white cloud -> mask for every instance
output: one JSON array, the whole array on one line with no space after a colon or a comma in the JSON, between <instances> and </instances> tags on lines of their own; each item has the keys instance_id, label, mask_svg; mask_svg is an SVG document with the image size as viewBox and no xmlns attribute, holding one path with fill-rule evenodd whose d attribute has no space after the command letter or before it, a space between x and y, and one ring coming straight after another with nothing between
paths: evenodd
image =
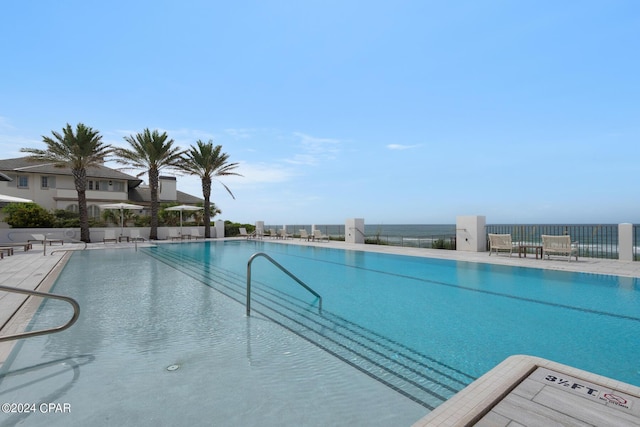
<instances>
[{"instance_id":1,"label":"white cloud","mask_svg":"<svg viewBox=\"0 0 640 427\"><path fill-rule=\"evenodd\" d=\"M234 170L243 176L230 176L222 178L223 182L228 183L232 183L235 185L246 185L267 184L280 183L288 181L296 174L291 170L278 165L273 165L261 163L253 163L239 162L239 166Z\"/></svg>"},{"instance_id":2,"label":"white cloud","mask_svg":"<svg viewBox=\"0 0 640 427\"><path fill-rule=\"evenodd\" d=\"M241 129L229 128L224 130L225 133L237 139L244 139L249 138L253 135L254 131L255 130L249 129Z\"/></svg>"},{"instance_id":3,"label":"white cloud","mask_svg":"<svg viewBox=\"0 0 640 427\"><path fill-rule=\"evenodd\" d=\"M340 147L341 141L337 139L329 138L321 138L315 137L299 132L294 132L293 136L299 139L302 153L298 153L289 158L283 159L284 162L296 165L314 165L319 163L324 160L330 160L335 158L337 154L341 151Z\"/></svg>"},{"instance_id":4,"label":"white cloud","mask_svg":"<svg viewBox=\"0 0 640 427\"><path fill-rule=\"evenodd\" d=\"M391 150L404 150L416 148L421 146L420 144L412 145L393 144L389 144L385 147Z\"/></svg>"},{"instance_id":5,"label":"white cloud","mask_svg":"<svg viewBox=\"0 0 640 427\"><path fill-rule=\"evenodd\" d=\"M292 134L296 137L300 138L303 147L310 152L315 153L325 153L329 152L334 153L339 151L338 145L340 144L340 140L336 139L328 138L319 138L308 135L299 132L295 132Z\"/></svg>"}]
</instances>

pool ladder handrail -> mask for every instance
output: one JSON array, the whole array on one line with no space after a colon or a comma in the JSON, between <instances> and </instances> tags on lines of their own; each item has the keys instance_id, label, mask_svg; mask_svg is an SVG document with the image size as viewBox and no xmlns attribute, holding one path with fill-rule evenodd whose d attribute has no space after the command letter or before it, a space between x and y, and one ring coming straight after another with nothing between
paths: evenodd
<instances>
[{"instance_id":1,"label":"pool ladder handrail","mask_svg":"<svg viewBox=\"0 0 640 427\"><path fill-rule=\"evenodd\" d=\"M65 301L72 305L74 312L72 317L66 324L53 328L39 330L4 336L0 336L0 342L37 336L60 332L69 328L76 322L79 317L80 311L80 307L77 301L71 297L60 295L19 288L0 285L0 291L19 293L46 298L51 298Z\"/></svg>"},{"instance_id":2,"label":"pool ladder handrail","mask_svg":"<svg viewBox=\"0 0 640 427\"><path fill-rule=\"evenodd\" d=\"M264 257L295 281L316 297L318 298L319 304L319 314L322 314L322 297L315 291L303 282L297 277L267 254L263 252L259 252L252 255L249 259L247 265L247 278L246 301L246 315L250 317L251 289L251 266L254 259L258 257Z\"/></svg>"},{"instance_id":3,"label":"pool ladder handrail","mask_svg":"<svg viewBox=\"0 0 640 427\"><path fill-rule=\"evenodd\" d=\"M52 251L51 251L50 255L52 255L57 252L67 252L78 251L78 249L70 249L64 248L66 249L56 249ZM83 249L79 249L82 250L86 250L87 248L87 243L83 241L75 239L70 239L71 243L83 243L84 245ZM46 255L46 241L43 245L45 248L43 250L44 255Z\"/></svg>"}]
</instances>

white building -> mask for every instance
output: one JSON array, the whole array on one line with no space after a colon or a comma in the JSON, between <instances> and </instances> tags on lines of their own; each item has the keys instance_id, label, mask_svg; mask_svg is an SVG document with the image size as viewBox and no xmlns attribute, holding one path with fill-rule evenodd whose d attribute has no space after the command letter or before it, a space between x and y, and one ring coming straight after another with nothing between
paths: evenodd
<instances>
[{"instance_id":1,"label":"white building","mask_svg":"<svg viewBox=\"0 0 640 427\"><path fill-rule=\"evenodd\" d=\"M40 163L29 161L26 157L0 160L0 173L9 177L11 181L0 181L0 194L29 199L48 210L62 209L78 212L77 192L71 170L67 168L57 168L50 164ZM151 200L149 186L142 185L142 180L135 177L104 166L87 168L87 189L86 194L89 217L99 218L101 214L100 204L124 202L129 201L149 208ZM177 190L177 182L175 177L160 176L159 203L177 202L181 204L190 204L203 203L202 199ZM139 213L144 213L145 209Z\"/></svg>"}]
</instances>

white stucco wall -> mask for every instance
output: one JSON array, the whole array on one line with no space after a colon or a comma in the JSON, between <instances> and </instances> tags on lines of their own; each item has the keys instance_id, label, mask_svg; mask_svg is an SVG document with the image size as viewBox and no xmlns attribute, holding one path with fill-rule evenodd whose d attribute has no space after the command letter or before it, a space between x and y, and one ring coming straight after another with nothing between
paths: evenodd
<instances>
[{"instance_id":1,"label":"white stucco wall","mask_svg":"<svg viewBox=\"0 0 640 427\"><path fill-rule=\"evenodd\" d=\"M16 181L8 182L0 182L0 194L3 194L32 200L43 208L48 210L61 209L67 209L69 205L77 205L77 192L75 188L75 184L72 176L65 175L37 174L20 174L28 177L28 188L19 188ZM120 201L125 201L128 199L127 184L126 180L114 180L102 179L101 182L106 183L107 187L105 190L87 190L86 194L88 206ZM41 188L42 176L54 178L53 187L49 188ZM113 191L113 182L118 182L122 183L123 191Z\"/></svg>"},{"instance_id":2,"label":"white stucco wall","mask_svg":"<svg viewBox=\"0 0 640 427\"><path fill-rule=\"evenodd\" d=\"M474 215L476 216L460 216L456 217L456 246L458 251L462 251L481 252L486 251L486 233L485 229L486 225L486 217L484 216Z\"/></svg>"}]
</instances>

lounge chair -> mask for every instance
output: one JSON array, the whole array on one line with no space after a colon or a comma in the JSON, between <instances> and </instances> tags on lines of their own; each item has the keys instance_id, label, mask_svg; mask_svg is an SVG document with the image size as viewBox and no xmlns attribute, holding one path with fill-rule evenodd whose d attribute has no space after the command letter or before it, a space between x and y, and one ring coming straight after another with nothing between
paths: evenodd
<instances>
[{"instance_id":1,"label":"lounge chair","mask_svg":"<svg viewBox=\"0 0 640 427\"><path fill-rule=\"evenodd\" d=\"M578 261L578 251L577 242L571 242L571 239L569 235L556 236L550 235L542 235L542 243L543 259L545 254L549 260L549 254L554 254L567 255L569 263L573 254Z\"/></svg>"},{"instance_id":2,"label":"lounge chair","mask_svg":"<svg viewBox=\"0 0 640 427\"><path fill-rule=\"evenodd\" d=\"M494 234L488 233L489 241L489 257L494 250L496 255L501 251L509 251L509 256L511 257L514 248L510 234Z\"/></svg>"},{"instance_id":3,"label":"lounge chair","mask_svg":"<svg viewBox=\"0 0 640 427\"><path fill-rule=\"evenodd\" d=\"M289 233L287 233L285 229L282 229L278 230L279 237L284 240L284 239L291 238L293 235Z\"/></svg>"},{"instance_id":4,"label":"lounge chair","mask_svg":"<svg viewBox=\"0 0 640 427\"><path fill-rule=\"evenodd\" d=\"M204 239L204 236L201 235L199 229L197 228L191 228L190 231L190 237L193 239Z\"/></svg>"},{"instance_id":5,"label":"lounge chair","mask_svg":"<svg viewBox=\"0 0 640 427\"><path fill-rule=\"evenodd\" d=\"M113 241L111 242L117 243L117 239L115 235L115 231L113 230L105 230L103 239L103 243L109 242Z\"/></svg>"},{"instance_id":6,"label":"lounge chair","mask_svg":"<svg viewBox=\"0 0 640 427\"><path fill-rule=\"evenodd\" d=\"M171 241L178 240L182 240L182 239L177 229L170 228L168 231L168 239L173 240Z\"/></svg>"},{"instance_id":7,"label":"lounge chair","mask_svg":"<svg viewBox=\"0 0 640 427\"><path fill-rule=\"evenodd\" d=\"M245 238L248 239L253 236L251 235L253 234L249 234L246 229L247 228L242 227L240 229L239 227L240 236Z\"/></svg>"},{"instance_id":8,"label":"lounge chair","mask_svg":"<svg viewBox=\"0 0 640 427\"><path fill-rule=\"evenodd\" d=\"M274 229L270 229L269 231L269 235L271 238L275 238L275 239L279 238L279 237L275 230Z\"/></svg>"},{"instance_id":9,"label":"lounge chair","mask_svg":"<svg viewBox=\"0 0 640 427\"><path fill-rule=\"evenodd\" d=\"M2 242L1 241L0 246L7 247L11 247L15 248L18 247L22 247L24 251L25 252L32 248L32 244L28 242Z\"/></svg>"},{"instance_id":10,"label":"lounge chair","mask_svg":"<svg viewBox=\"0 0 640 427\"><path fill-rule=\"evenodd\" d=\"M33 238L28 240L27 243L35 242L39 242L43 245L45 241L49 243L51 247L52 243L60 243L62 246L64 243L62 239L52 239L48 238L43 234L32 234Z\"/></svg>"},{"instance_id":11,"label":"lounge chair","mask_svg":"<svg viewBox=\"0 0 640 427\"><path fill-rule=\"evenodd\" d=\"M299 230L300 234L300 240L305 239L308 241L311 240L311 236L308 233L306 229L301 229Z\"/></svg>"},{"instance_id":12,"label":"lounge chair","mask_svg":"<svg viewBox=\"0 0 640 427\"><path fill-rule=\"evenodd\" d=\"M130 231L130 240L134 242L137 241L145 241L145 239L141 236L140 231L141 230L133 229L131 230Z\"/></svg>"},{"instance_id":13,"label":"lounge chair","mask_svg":"<svg viewBox=\"0 0 640 427\"><path fill-rule=\"evenodd\" d=\"M329 240L329 236L327 235L322 234L321 231L316 229L313 234L313 239L316 240L320 241L325 240L328 242Z\"/></svg>"},{"instance_id":14,"label":"lounge chair","mask_svg":"<svg viewBox=\"0 0 640 427\"><path fill-rule=\"evenodd\" d=\"M14 254L14 248L12 247L0 247L0 254L2 254L6 253L8 257Z\"/></svg>"}]
</instances>

